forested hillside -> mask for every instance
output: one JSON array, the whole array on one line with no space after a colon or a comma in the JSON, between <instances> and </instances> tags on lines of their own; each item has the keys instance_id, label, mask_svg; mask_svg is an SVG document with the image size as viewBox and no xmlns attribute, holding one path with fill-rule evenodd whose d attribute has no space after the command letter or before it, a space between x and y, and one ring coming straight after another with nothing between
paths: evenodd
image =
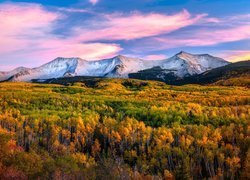
<instances>
[{"instance_id":1,"label":"forested hillside","mask_svg":"<svg viewBox=\"0 0 250 180\"><path fill-rule=\"evenodd\" d=\"M225 66L220 67L209 70L200 74L189 76L182 78L178 77L172 72L165 69L159 68L161 67L156 67L149 69L143 70L136 73L132 73L128 75L130 78L146 80L155 80L164 82L168 84L176 85L195 84L199 84L203 85L214 84L226 86L241 86L250 87L250 60L246 61L242 61L234 63L229 64Z\"/></svg>"},{"instance_id":2,"label":"forested hillside","mask_svg":"<svg viewBox=\"0 0 250 180\"><path fill-rule=\"evenodd\" d=\"M249 171L250 165L250 92L247 87L202 86L195 85L175 86L170 86L160 82L132 80L128 79L100 79L91 84L85 82L68 84L68 86L24 83L0 83L0 179L136 179L149 179L153 177L157 179L200 179L204 178L241 179L246 179L250 177Z\"/></svg>"},{"instance_id":3,"label":"forested hillside","mask_svg":"<svg viewBox=\"0 0 250 180\"><path fill-rule=\"evenodd\" d=\"M198 75L192 76L193 77L188 77L183 80L183 82L181 81L177 82L177 84L181 84L185 83L185 84L189 83L204 84L209 84L213 83L218 85L229 86L241 86L250 87L250 60L246 61L242 61L230 64L222 67L216 68Z\"/></svg>"}]
</instances>

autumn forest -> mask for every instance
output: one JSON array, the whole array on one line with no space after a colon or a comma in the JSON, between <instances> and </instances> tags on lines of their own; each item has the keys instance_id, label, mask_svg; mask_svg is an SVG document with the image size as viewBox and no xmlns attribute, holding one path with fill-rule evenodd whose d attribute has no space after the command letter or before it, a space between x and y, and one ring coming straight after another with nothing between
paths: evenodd
<instances>
[{"instance_id":1,"label":"autumn forest","mask_svg":"<svg viewBox=\"0 0 250 180\"><path fill-rule=\"evenodd\" d=\"M0 83L0 179L153 179L246 179L250 177L250 92L248 87L227 87L211 85L205 86L194 85L174 86L159 82L128 79L102 79L87 83L72 83L65 85L54 85L30 83Z\"/></svg>"}]
</instances>

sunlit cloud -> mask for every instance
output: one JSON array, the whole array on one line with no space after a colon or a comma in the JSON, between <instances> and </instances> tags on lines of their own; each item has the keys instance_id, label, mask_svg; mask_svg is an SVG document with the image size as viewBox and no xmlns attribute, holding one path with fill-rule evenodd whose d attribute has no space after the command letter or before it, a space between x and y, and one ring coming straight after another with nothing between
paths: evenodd
<instances>
[{"instance_id":1,"label":"sunlit cloud","mask_svg":"<svg viewBox=\"0 0 250 180\"><path fill-rule=\"evenodd\" d=\"M104 58L116 55L122 48L118 44L112 43L82 43L77 34L64 38L53 34L57 21L65 17L59 13L46 11L41 5L24 3L18 4L9 4L0 4L0 40L0 53L2 60L8 60L9 63L13 62L17 65L37 66L49 61L59 56L72 57L81 57L87 59L95 59ZM3 66L7 68L7 65Z\"/></svg>"},{"instance_id":2,"label":"sunlit cloud","mask_svg":"<svg viewBox=\"0 0 250 180\"><path fill-rule=\"evenodd\" d=\"M148 55L144 57L143 58L143 59L148 60L160 60L167 59L167 56L163 54L157 54L153 55Z\"/></svg>"},{"instance_id":3,"label":"sunlit cloud","mask_svg":"<svg viewBox=\"0 0 250 180\"><path fill-rule=\"evenodd\" d=\"M183 47L193 47L210 46L220 44L222 43L235 42L243 40L250 40L250 20L248 19L248 15L238 15L240 16L229 17L227 21L224 19L217 19L213 20L209 19L210 23L215 23L219 25L207 26L194 29L188 29L181 32L169 35L153 37L149 37L148 39L145 39L145 42L139 42L145 45L142 47L138 46L134 48L136 52L142 48L145 50L159 50ZM208 19L203 19L203 23Z\"/></svg>"},{"instance_id":4,"label":"sunlit cloud","mask_svg":"<svg viewBox=\"0 0 250 180\"><path fill-rule=\"evenodd\" d=\"M154 38L156 41L156 43L160 43L160 42L165 44L164 48L171 48L183 46L204 46L213 45L226 42L230 42L242 40L250 38L250 33L249 28L250 30L250 25L246 25L248 26L235 27L228 29L222 29L217 30L215 29L212 31L208 29L206 30L202 30L195 32L191 33L187 33L187 36L181 36L179 37L175 36L164 38Z\"/></svg>"},{"instance_id":5,"label":"sunlit cloud","mask_svg":"<svg viewBox=\"0 0 250 180\"><path fill-rule=\"evenodd\" d=\"M30 58L35 57L39 57L40 55L47 59L51 59L51 57L81 57L87 60L99 59L104 58L110 57L115 55L120 51L123 49L118 44L112 43L109 44L105 43L82 43L78 42L74 39L50 39L48 40L40 43L39 45L39 49L29 54Z\"/></svg>"},{"instance_id":6,"label":"sunlit cloud","mask_svg":"<svg viewBox=\"0 0 250 180\"><path fill-rule=\"evenodd\" d=\"M0 44L1 48L0 51L1 54L4 53L22 50L22 47L32 45L29 40L34 38L38 40L42 39L47 33L52 32L53 24L56 20L60 18L60 14L52 13L44 10L40 5L34 4L22 4L18 5L8 4L1 4L0 7L0 38L1 39Z\"/></svg>"},{"instance_id":7,"label":"sunlit cloud","mask_svg":"<svg viewBox=\"0 0 250 180\"><path fill-rule=\"evenodd\" d=\"M78 34L82 34L81 39L84 41L112 40L129 40L142 38L159 35L165 33L169 33L182 28L196 23L208 14L200 14L193 17L188 11L184 10L176 14L170 15L155 13L142 14L144 13L135 12L128 15L124 14L114 13L116 14L109 14L105 15L101 21L95 21L91 23L95 25L92 27L88 27L87 29L84 27L79 27L74 30Z\"/></svg>"},{"instance_id":8,"label":"sunlit cloud","mask_svg":"<svg viewBox=\"0 0 250 180\"><path fill-rule=\"evenodd\" d=\"M246 60L250 60L250 51L243 51L240 50L236 51L224 51L223 54L220 55L226 57L224 58L232 62L236 62Z\"/></svg>"},{"instance_id":9,"label":"sunlit cloud","mask_svg":"<svg viewBox=\"0 0 250 180\"><path fill-rule=\"evenodd\" d=\"M95 5L96 4L100 1L98 0L89 0L91 4Z\"/></svg>"},{"instance_id":10,"label":"sunlit cloud","mask_svg":"<svg viewBox=\"0 0 250 180\"><path fill-rule=\"evenodd\" d=\"M64 57L79 57L90 60L106 58L114 56L121 53L133 56L140 54L140 57L152 60L165 59L164 51L174 48L195 47L209 47L223 43L236 42L244 40L250 40L250 14L240 14L232 16L222 17L218 17L210 16L206 13L194 14L184 9L184 10L170 14L167 12L142 12L138 11L109 13L94 11L95 7L89 8L57 7L47 7L33 3L0 3L0 45L1 65L0 70L9 67L22 65L27 66L37 66L49 61L59 56ZM235 61L239 59L248 58L244 53L240 54L234 54L227 52L230 60ZM91 1L94 6L99 1Z\"/></svg>"},{"instance_id":11,"label":"sunlit cloud","mask_svg":"<svg viewBox=\"0 0 250 180\"><path fill-rule=\"evenodd\" d=\"M205 23L219 23L222 21L220 19L211 17L212 18L206 18L204 22Z\"/></svg>"},{"instance_id":12,"label":"sunlit cloud","mask_svg":"<svg viewBox=\"0 0 250 180\"><path fill-rule=\"evenodd\" d=\"M121 45L113 42L107 43L100 42L100 40L130 40L158 35L164 33L168 33L195 23L207 15L203 14L192 16L188 11L184 10L176 14L171 15L167 15L155 13L151 13L145 14L137 12L133 12L128 15L118 13L114 14L101 14L103 22L99 20L94 19L90 21L90 25L95 27L93 29L88 26L85 29L80 27L76 28L72 27L72 31L67 38L54 33L59 21L67 18L63 12L73 13L78 12L83 13L88 11L84 9L64 8L59 8L58 11L49 11L42 6L37 4L25 3L4 3L0 5L0 26L1 30L0 35L1 40L0 43L0 54L2 58L7 59L14 62L18 65L36 66L46 62L58 56L73 57L81 57L85 59L98 59L110 57L115 55L122 50Z\"/></svg>"},{"instance_id":13,"label":"sunlit cloud","mask_svg":"<svg viewBox=\"0 0 250 180\"><path fill-rule=\"evenodd\" d=\"M220 18L216 18L207 16L203 18L195 24L194 23L195 27L191 25L186 28L176 31L170 34L158 35L159 36L145 38L138 41L134 42L130 48L134 53L145 52L150 53L154 53L155 51L159 51L177 48L181 50L185 49L186 47L197 48L201 49L201 46L204 50L207 47L218 45L222 45L226 43L232 43L244 40L246 41L250 41L250 23L249 14L242 14ZM238 46L239 51L242 47ZM205 50L204 53L208 53Z\"/></svg>"}]
</instances>

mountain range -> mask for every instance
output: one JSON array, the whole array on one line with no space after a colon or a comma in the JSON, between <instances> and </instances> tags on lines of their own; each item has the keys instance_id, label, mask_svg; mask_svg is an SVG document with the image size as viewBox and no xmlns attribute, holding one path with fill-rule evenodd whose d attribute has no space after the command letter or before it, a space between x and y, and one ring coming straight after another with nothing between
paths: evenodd
<instances>
[{"instance_id":1,"label":"mountain range","mask_svg":"<svg viewBox=\"0 0 250 180\"><path fill-rule=\"evenodd\" d=\"M0 72L0 81L26 82L30 82L34 80L42 82L47 79L80 76L103 77L126 78L131 76L131 74L140 72L144 70L148 70L157 68L161 70L161 73L156 76L160 79L170 76L177 79L191 76L195 75L200 74L206 71L229 64L226 60L206 54L202 54L196 55L181 51L177 54L172 57L162 60L145 60L138 58L132 58L120 55L114 57L109 59L98 60L94 61L89 61L79 58L65 58L59 57L54 60L43 65L39 67L34 68L30 68L20 67L8 72Z\"/></svg>"}]
</instances>

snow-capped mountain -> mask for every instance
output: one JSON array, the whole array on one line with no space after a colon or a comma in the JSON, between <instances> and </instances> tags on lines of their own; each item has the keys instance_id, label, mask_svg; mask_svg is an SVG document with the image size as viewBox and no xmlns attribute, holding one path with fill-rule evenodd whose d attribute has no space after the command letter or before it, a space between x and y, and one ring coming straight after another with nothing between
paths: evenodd
<instances>
[{"instance_id":1,"label":"snow-capped mountain","mask_svg":"<svg viewBox=\"0 0 250 180\"><path fill-rule=\"evenodd\" d=\"M224 60L224 59L212 56L208 54L200 54L196 55L181 51L181 52L168 59L162 61L161 65L159 66L163 69L170 70L174 70L176 75L179 77L183 77L202 73L208 70L209 70L229 64L230 63Z\"/></svg>"},{"instance_id":2,"label":"snow-capped mountain","mask_svg":"<svg viewBox=\"0 0 250 180\"><path fill-rule=\"evenodd\" d=\"M89 61L78 58L57 58L50 62L39 67L30 69L21 67L9 72L0 72L0 81L8 80L11 81L23 81L28 82L34 79L41 80L49 79L54 78L74 76L93 76L126 78L131 73L135 73L139 71L152 68L157 66L168 71L174 72L176 76L183 77L201 73L214 68L226 65L229 63L221 58L214 57L207 54L201 55L193 55L185 52L181 52L168 59L155 61L144 60L137 58L130 58L125 56L119 55L113 58L93 61Z\"/></svg>"},{"instance_id":3,"label":"snow-capped mountain","mask_svg":"<svg viewBox=\"0 0 250 180\"><path fill-rule=\"evenodd\" d=\"M16 74L17 74L23 71L30 70L27 68L23 67L19 67L11 71L7 72L0 72L0 81L4 81L7 80Z\"/></svg>"},{"instance_id":4,"label":"snow-capped mountain","mask_svg":"<svg viewBox=\"0 0 250 180\"><path fill-rule=\"evenodd\" d=\"M75 72L77 76L92 76L113 77L128 77L128 74L132 72L138 72L139 70L148 68L152 67L152 61L147 61L137 58L130 58L125 56L119 55L110 59L107 59L95 61L87 61L86 60L84 64L79 64Z\"/></svg>"},{"instance_id":5,"label":"snow-capped mountain","mask_svg":"<svg viewBox=\"0 0 250 180\"><path fill-rule=\"evenodd\" d=\"M80 58L57 58L54 60L37 68L30 69L26 69L17 73L12 75L9 81L30 81L33 79L42 79L40 80L55 78L73 76L90 76L113 77L128 77L128 74L132 72L136 72L140 70L152 67L152 61L145 61L141 59L134 58L130 58L123 56L119 55L110 59L107 59L95 61L87 61Z\"/></svg>"}]
</instances>

